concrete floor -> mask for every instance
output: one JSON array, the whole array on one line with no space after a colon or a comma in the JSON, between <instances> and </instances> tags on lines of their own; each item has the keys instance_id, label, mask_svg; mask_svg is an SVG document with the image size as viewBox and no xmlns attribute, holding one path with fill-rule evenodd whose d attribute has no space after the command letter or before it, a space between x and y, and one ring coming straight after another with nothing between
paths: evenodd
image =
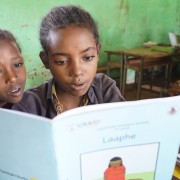
<instances>
[{"instance_id":1,"label":"concrete floor","mask_svg":"<svg viewBox=\"0 0 180 180\"><path fill-rule=\"evenodd\" d=\"M134 85L127 85L126 90L124 96L124 97L126 100L127 101L137 100L137 87ZM151 91L147 90L141 89L141 98L139 99L148 99L157 98L161 97L160 92Z\"/></svg>"}]
</instances>

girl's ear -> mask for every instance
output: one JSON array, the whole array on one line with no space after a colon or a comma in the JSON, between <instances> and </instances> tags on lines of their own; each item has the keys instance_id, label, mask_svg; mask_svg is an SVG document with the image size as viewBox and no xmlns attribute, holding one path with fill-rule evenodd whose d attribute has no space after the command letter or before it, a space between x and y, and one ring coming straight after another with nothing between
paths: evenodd
<instances>
[{"instance_id":1,"label":"girl's ear","mask_svg":"<svg viewBox=\"0 0 180 180\"><path fill-rule=\"evenodd\" d=\"M97 46L97 54L99 55L101 48L101 44L100 42Z\"/></svg>"},{"instance_id":2,"label":"girl's ear","mask_svg":"<svg viewBox=\"0 0 180 180\"><path fill-rule=\"evenodd\" d=\"M49 63L47 53L46 55L45 51L41 51L39 54L39 56L46 69L49 69Z\"/></svg>"}]
</instances>

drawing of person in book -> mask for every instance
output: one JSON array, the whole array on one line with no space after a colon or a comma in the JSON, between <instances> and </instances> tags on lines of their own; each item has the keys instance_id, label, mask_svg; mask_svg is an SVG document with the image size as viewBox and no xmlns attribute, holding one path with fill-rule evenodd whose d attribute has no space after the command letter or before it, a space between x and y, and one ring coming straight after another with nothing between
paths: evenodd
<instances>
[{"instance_id":1,"label":"drawing of person in book","mask_svg":"<svg viewBox=\"0 0 180 180\"><path fill-rule=\"evenodd\" d=\"M120 157L114 157L110 160L108 168L105 170L104 175L104 180L125 180L125 167L122 162L122 158Z\"/></svg>"}]
</instances>

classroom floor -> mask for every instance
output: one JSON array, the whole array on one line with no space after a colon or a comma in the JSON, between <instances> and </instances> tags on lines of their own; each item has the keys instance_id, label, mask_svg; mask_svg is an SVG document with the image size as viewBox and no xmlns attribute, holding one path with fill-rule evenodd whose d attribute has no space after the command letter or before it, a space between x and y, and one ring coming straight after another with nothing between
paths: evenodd
<instances>
[{"instance_id":1,"label":"classroom floor","mask_svg":"<svg viewBox=\"0 0 180 180\"><path fill-rule=\"evenodd\" d=\"M139 99L148 99L164 97L170 96L167 93L162 95L162 92L160 88L159 88L162 84L163 82L162 81L160 82L157 81L154 86L153 91L148 90L144 88L141 88L141 98ZM124 97L126 100L127 101L137 100L137 85L135 84L128 84L127 83L125 92ZM179 75L175 74L174 74L171 79L171 85L175 83L178 79L179 81L180 79ZM117 85L119 85L119 81L117 79ZM145 86L146 88L146 85Z\"/></svg>"},{"instance_id":2,"label":"classroom floor","mask_svg":"<svg viewBox=\"0 0 180 180\"><path fill-rule=\"evenodd\" d=\"M134 85L128 85L126 86L126 90L124 96L124 97L126 100L127 101L137 100L137 87ZM148 91L148 90L141 89L141 99L147 99L158 98L160 97L160 93L152 91Z\"/></svg>"}]
</instances>

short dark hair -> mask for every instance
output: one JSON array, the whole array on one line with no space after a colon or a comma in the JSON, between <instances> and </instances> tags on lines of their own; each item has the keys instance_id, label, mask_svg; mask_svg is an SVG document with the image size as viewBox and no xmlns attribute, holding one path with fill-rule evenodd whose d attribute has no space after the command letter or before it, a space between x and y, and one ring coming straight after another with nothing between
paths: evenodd
<instances>
[{"instance_id":1,"label":"short dark hair","mask_svg":"<svg viewBox=\"0 0 180 180\"><path fill-rule=\"evenodd\" d=\"M14 36L10 31L0 29L0 42L2 40L6 40L12 42L14 42L17 46L20 52L21 52L21 49Z\"/></svg>"},{"instance_id":2,"label":"short dark hair","mask_svg":"<svg viewBox=\"0 0 180 180\"><path fill-rule=\"evenodd\" d=\"M78 6L68 5L70 6L64 6L54 7L43 19L41 23L40 30L40 41L43 49L47 52L49 43L49 34L51 31L55 31L59 29L64 28L71 25L75 25L89 29L92 33L94 37L96 44L99 44L99 35L97 25L93 18L92 17L89 13Z\"/></svg>"}]
</instances>

